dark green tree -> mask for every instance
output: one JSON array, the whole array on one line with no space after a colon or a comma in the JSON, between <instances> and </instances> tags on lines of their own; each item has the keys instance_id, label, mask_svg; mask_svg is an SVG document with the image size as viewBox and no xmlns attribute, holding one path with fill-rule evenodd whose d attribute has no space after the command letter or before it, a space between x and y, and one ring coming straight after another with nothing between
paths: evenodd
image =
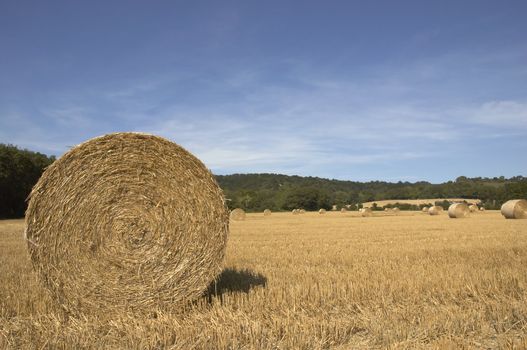
<instances>
[{"instance_id":1,"label":"dark green tree","mask_svg":"<svg viewBox=\"0 0 527 350\"><path fill-rule=\"evenodd\" d=\"M55 159L53 156L49 157L43 154L20 149L11 145L0 144L0 218L12 218L23 217L27 206L26 200L32 188L37 182L45 168L51 164Z\"/></svg>"}]
</instances>

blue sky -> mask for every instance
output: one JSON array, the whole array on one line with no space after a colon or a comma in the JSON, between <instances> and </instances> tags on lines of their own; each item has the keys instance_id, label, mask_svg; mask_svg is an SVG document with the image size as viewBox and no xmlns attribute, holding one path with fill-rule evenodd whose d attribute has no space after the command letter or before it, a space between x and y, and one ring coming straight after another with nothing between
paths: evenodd
<instances>
[{"instance_id":1,"label":"blue sky","mask_svg":"<svg viewBox=\"0 0 527 350\"><path fill-rule=\"evenodd\" d=\"M140 131L161 135L189 149L216 174L267 172L356 180L419 181L443 182L461 176L503 176L527 175L527 2L523 1L107 1L20 1L0 1L0 141L59 156L72 146L98 135L119 131Z\"/></svg>"}]
</instances>

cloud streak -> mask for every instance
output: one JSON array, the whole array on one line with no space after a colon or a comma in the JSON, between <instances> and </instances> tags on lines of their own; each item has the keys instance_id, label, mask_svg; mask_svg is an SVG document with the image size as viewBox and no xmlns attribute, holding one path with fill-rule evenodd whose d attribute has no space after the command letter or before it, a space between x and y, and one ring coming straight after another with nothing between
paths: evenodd
<instances>
[{"instance_id":1,"label":"cloud streak","mask_svg":"<svg viewBox=\"0 0 527 350\"><path fill-rule=\"evenodd\" d=\"M115 131L143 131L167 137L193 152L217 173L248 172L271 172L355 179L410 179L447 180L477 169L484 175L514 175L527 169L503 156L505 140L518 149L527 145L527 99L522 93L526 88L527 72L524 64L527 54L522 40L501 45L438 45L442 41L448 44L454 29L444 26L407 30L406 26L394 26L395 33L373 33L368 39L378 39L377 45L367 42L350 30L348 36L337 37L341 26L319 37L318 47L293 35L286 39L259 34L260 42L240 29L248 24L242 9L227 9L207 21L188 23L201 34L192 38L193 32L173 27L172 17L161 34L144 37L139 55L127 57L134 49L99 48L112 56L99 66L83 58L84 49L69 57L65 49L48 57L40 57L35 77L27 73L23 81L34 86L26 91L20 83L16 89L0 83L0 140L58 155L91 137ZM65 60L78 70L72 72L57 63ZM47 78L63 77L59 84ZM311 28L312 22L300 23ZM201 11L192 12L198 19ZM320 49L332 47L334 52ZM149 52L158 54L149 59Z\"/></svg>"}]
</instances>

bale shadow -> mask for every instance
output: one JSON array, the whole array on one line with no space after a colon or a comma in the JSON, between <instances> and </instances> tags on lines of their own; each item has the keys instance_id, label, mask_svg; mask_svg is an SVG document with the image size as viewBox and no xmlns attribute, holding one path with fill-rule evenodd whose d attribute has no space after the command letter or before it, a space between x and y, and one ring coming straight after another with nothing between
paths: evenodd
<instances>
[{"instance_id":1,"label":"bale shadow","mask_svg":"<svg viewBox=\"0 0 527 350\"><path fill-rule=\"evenodd\" d=\"M248 269L242 269L240 270L232 268L225 268L218 277L217 280L212 282L207 289L204 295L208 302L212 303L214 298L218 298L223 302L223 294L227 293L238 292L248 293L252 288L261 286L265 288L267 284L267 279L264 275L252 271Z\"/></svg>"}]
</instances>

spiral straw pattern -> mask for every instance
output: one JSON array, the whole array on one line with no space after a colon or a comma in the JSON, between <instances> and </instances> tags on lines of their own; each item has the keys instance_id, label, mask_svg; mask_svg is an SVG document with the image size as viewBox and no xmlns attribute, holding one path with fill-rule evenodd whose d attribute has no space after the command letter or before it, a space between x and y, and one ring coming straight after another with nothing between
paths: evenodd
<instances>
[{"instance_id":1,"label":"spiral straw pattern","mask_svg":"<svg viewBox=\"0 0 527 350\"><path fill-rule=\"evenodd\" d=\"M527 219L527 200L521 199L514 200L510 200L504 203L501 208L501 213L505 218L510 219Z\"/></svg>"},{"instance_id":2,"label":"spiral straw pattern","mask_svg":"<svg viewBox=\"0 0 527 350\"><path fill-rule=\"evenodd\" d=\"M212 175L198 159L181 147L165 139L151 135L135 133L115 133L92 139L70 150L48 168L32 190L26 216L26 235L31 260L40 278L61 306L68 311L84 313L119 310L148 312L157 306L180 303L198 298L222 270L228 232L228 214L222 192Z\"/></svg>"}]
</instances>

